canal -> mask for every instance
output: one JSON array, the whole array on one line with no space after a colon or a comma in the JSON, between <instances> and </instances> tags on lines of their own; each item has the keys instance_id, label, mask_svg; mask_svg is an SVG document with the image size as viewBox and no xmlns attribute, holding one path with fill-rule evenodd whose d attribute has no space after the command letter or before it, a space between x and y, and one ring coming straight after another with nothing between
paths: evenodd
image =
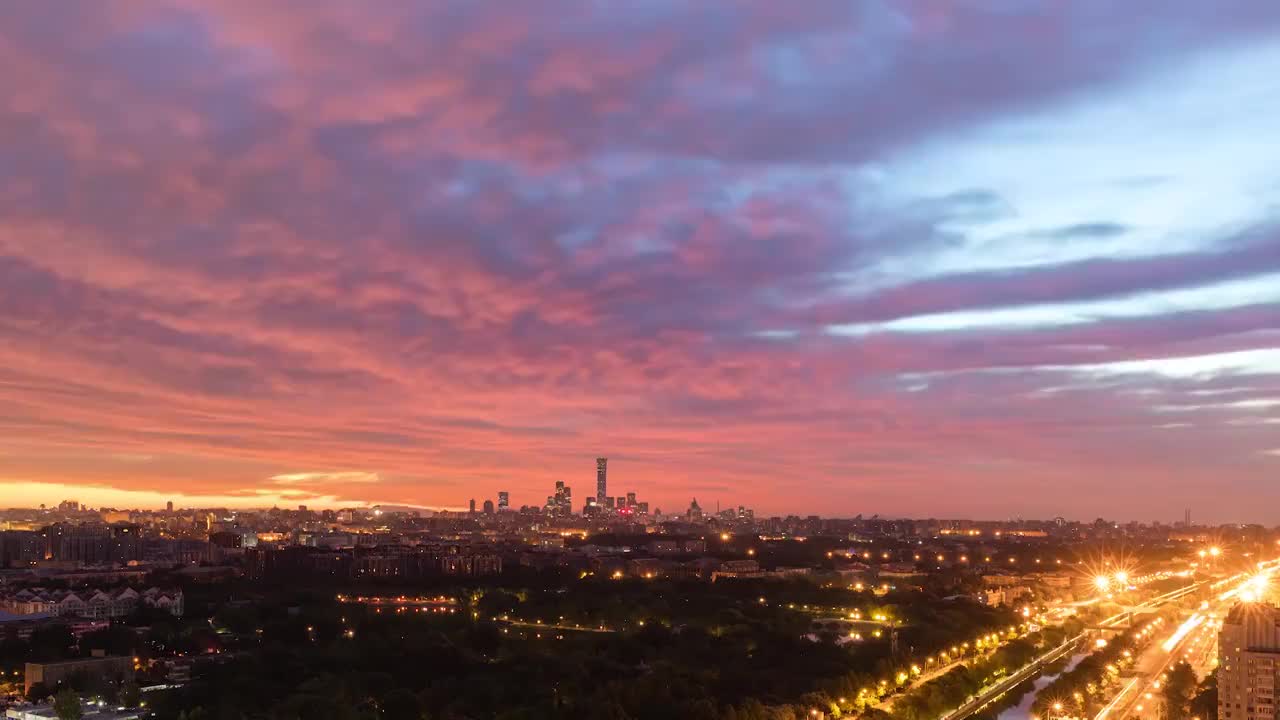
<instances>
[{"instance_id":1,"label":"canal","mask_svg":"<svg viewBox=\"0 0 1280 720\"><path fill-rule=\"evenodd\" d=\"M1031 708L1038 693L1064 673L1074 669L1079 662L1089 655L1087 653L1074 654L1060 672L1050 675L1042 675L1035 680L1031 690L1026 693L1018 705L1009 708L997 715L997 720L1031 720Z\"/></svg>"}]
</instances>

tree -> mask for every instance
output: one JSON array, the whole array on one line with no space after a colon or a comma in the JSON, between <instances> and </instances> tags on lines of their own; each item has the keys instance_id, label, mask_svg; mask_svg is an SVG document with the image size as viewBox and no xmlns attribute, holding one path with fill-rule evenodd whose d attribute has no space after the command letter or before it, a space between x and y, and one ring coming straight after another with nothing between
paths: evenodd
<instances>
[{"instance_id":1,"label":"tree","mask_svg":"<svg viewBox=\"0 0 1280 720\"><path fill-rule=\"evenodd\" d=\"M32 684L27 693L27 699L32 702L40 702L52 695L52 690L43 682L37 682Z\"/></svg>"},{"instance_id":2,"label":"tree","mask_svg":"<svg viewBox=\"0 0 1280 720\"><path fill-rule=\"evenodd\" d=\"M60 624L51 626L36 628L31 634L29 641L30 660L38 662L46 662L60 660L67 658L71 647L75 644L76 640L68 626Z\"/></svg>"},{"instance_id":3,"label":"tree","mask_svg":"<svg viewBox=\"0 0 1280 720\"><path fill-rule=\"evenodd\" d=\"M423 713L421 703L415 694L405 688L399 688L387 693L382 702L382 716L388 720L421 720Z\"/></svg>"},{"instance_id":4,"label":"tree","mask_svg":"<svg viewBox=\"0 0 1280 720\"><path fill-rule=\"evenodd\" d=\"M137 647L138 640L137 635L132 629L119 625L112 626L86 634L79 641L80 648L84 651L95 649L102 649L109 655L132 655Z\"/></svg>"},{"instance_id":5,"label":"tree","mask_svg":"<svg viewBox=\"0 0 1280 720\"><path fill-rule=\"evenodd\" d=\"M120 704L129 708L135 708L139 706L141 702L141 696L140 689L136 682L129 680L122 684L120 688L119 697Z\"/></svg>"},{"instance_id":6,"label":"tree","mask_svg":"<svg viewBox=\"0 0 1280 720\"><path fill-rule=\"evenodd\" d=\"M1188 663L1180 662L1169 671L1167 679L1162 687L1162 691L1166 705L1167 715L1168 720L1183 720L1189 716L1189 707L1197 686L1197 679L1194 671Z\"/></svg>"},{"instance_id":7,"label":"tree","mask_svg":"<svg viewBox=\"0 0 1280 720\"><path fill-rule=\"evenodd\" d=\"M58 720L81 720L83 713L80 697L76 692L69 688L65 688L54 695L53 708Z\"/></svg>"},{"instance_id":8,"label":"tree","mask_svg":"<svg viewBox=\"0 0 1280 720\"><path fill-rule=\"evenodd\" d=\"M1202 720L1217 720L1218 698L1217 671L1215 670L1207 676L1203 682L1198 686L1197 691L1190 704L1191 715Z\"/></svg>"}]
</instances>

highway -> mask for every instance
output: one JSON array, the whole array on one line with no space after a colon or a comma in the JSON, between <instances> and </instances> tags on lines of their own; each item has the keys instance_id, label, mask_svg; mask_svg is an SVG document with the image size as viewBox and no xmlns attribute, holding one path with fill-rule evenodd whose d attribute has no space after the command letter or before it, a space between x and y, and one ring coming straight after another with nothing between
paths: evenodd
<instances>
[{"instance_id":1,"label":"highway","mask_svg":"<svg viewBox=\"0 0 1280 720\"><path fill-rule=\"evenodd\" d=\"M1048 664L1066 655L1078 647L1088 634L1083 633L1070 639L1024 666L1011 675L972 698L962 706L942 716L939 720L962 720L986 707L1020 684L1035 677ZM1105 629L1120 629L1127 624L1134 612L1155 609L1169 602L1181 599L1207 586L1214 590L1225 582L1205 580L1151 598L1139 605L1105 619L1095 627ZM1231 579L1237 580L1246 576L1240 575Z\"/></svg>"},{"instance_id":2,"label":"highway","mask_svg":"<svg viewBox=\"0 0 1280 720\"><path fill-rule=\"evenodd\" d=\"M1111 701L1095 716L1094 720L1140 718L1153 720L1159 717L1160 683L1168 669L1178 662L1185 660L1190 664L1198 677L1203 678L1213 668L1217 654L1217 633L1225 616L1241 593L1257 583L1256 577L1269 577L1275 566L1271 564L1263 569L1259 576L1251 577L1236 587L1223 593L1207 603L1171 633L1163 643L1153 645L1145 651L1135 664L1135 676L1122 686ZM1220 582L1213 587L1222 587Z\"/></svg>"},{"instance_id":3,"label":"highway","mask_svg":"<svg viewBox=\"0 0 1280 720\"><path fill-rule=\"evenodd\" d=\"M1207 621L1207 615L1198 612L1176 629L1162 642L1154 643L1140 655L1133 668L1134 676L1123 685L1111 701L1095 716L1095 720L1105 720L1109 718L1156 717L1156 709L1160 695L1160 682L1169 668L1189 653L1194 643L1207 642L1211 646L1216 640L1216 624Z\"/></svg>"}]
</instances>

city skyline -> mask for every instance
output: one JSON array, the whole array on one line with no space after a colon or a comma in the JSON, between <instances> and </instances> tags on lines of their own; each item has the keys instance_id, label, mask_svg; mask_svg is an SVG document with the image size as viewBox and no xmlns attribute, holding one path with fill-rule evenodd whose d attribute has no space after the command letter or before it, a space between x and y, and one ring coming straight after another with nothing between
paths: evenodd
<instances>
[{"instance_id":1,"label":"city skyline","mask_svg":"<svg viewBox=\"0 0 1280 720\"><path fill-rule=\"evenodd\" d=\"M221 508L238 512L266 512L276 510L388 510L429 513L451 513L490 514L506 512L531 512L603 523L625 522L632 517L613 513L614 505L596 505L596 496L588 496L580 507L560 506L556 499L571 487L563 481L556 481L553 494L543 498L531 497L531 502L511 501L512 493L507 490L488 491L473 495L455 504L430 506L399 503L355 503L279 505L176 505L172 498L158 505L119 507L107 505L98 506L69 497L35 506L0 506L0 510L32 510L96 512L100 510L131 511L180 513ZM1120 525L1140 524L1156 527L1187 528L1242 527L1251 523L1225 521L1193 522L1192 510L1185 507L1180 517L1171 521L1164 518L1031 516L888 515L866 512L838 515L796 511L761 514L760 518L816 518L836 520L851 520L858 518L886 521L934 521L948 523L1043 524L1047 523L1088 525L1103 521ZM644 507L634 519L649 522L659 518L683 517L696 506L703 512L696 497L690 497L687 503L672 503L666 511L649 501L638 502L644 491L629 490L619 495L605 498L618 503L617 507ZM755 519L755 509L741 504L722 504L719 498L707 500L706 518L714 518L724 512L736 512L737 519L742 519L744 510L750 519ZM608 513L592 512L608 506Z\"/></svg>"},{"instance_id":2,"label":"city skyline","mask_svg":"<svg viewBox=\"0 0 1280 720\"><path fill-rule=\"evenodd\" d=\"M553 13L531 3L307 4L152 1L28 3L5 8L0 26L0 181L0 506L54 505L67 498L110 507L337 507L364 504L458 507L508 491L514 504L539 504L557 480L577 490L574 510L602 492L607 456L613 496L630 489L667 511L719 499L772 515L1176 520L1191 507L1198 522L1280 522L1280 153L1270 118L1280 113L1280 5L1249 0L965 3L816 0L799 4L642 2L616 7L567 0Z\"/></svg>"}]
</instances>

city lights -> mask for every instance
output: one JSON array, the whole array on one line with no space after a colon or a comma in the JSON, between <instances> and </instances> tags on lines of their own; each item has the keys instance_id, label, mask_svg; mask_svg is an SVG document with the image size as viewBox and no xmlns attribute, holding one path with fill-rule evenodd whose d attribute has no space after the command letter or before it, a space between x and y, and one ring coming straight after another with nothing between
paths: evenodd
<instances>
[{"instance_id":1,"label":"city lights","mask_svg":"<svg viewBox=\"0 0 1280 720\"><path fill-rule=\"evenodd\" d=\"M567 718L878 720L1280 720L1280 510L1280 0L1002 0L635 2L9 1L0 30L0 350L0 710L10 720Z\"/></svg>"}]
</instances>

